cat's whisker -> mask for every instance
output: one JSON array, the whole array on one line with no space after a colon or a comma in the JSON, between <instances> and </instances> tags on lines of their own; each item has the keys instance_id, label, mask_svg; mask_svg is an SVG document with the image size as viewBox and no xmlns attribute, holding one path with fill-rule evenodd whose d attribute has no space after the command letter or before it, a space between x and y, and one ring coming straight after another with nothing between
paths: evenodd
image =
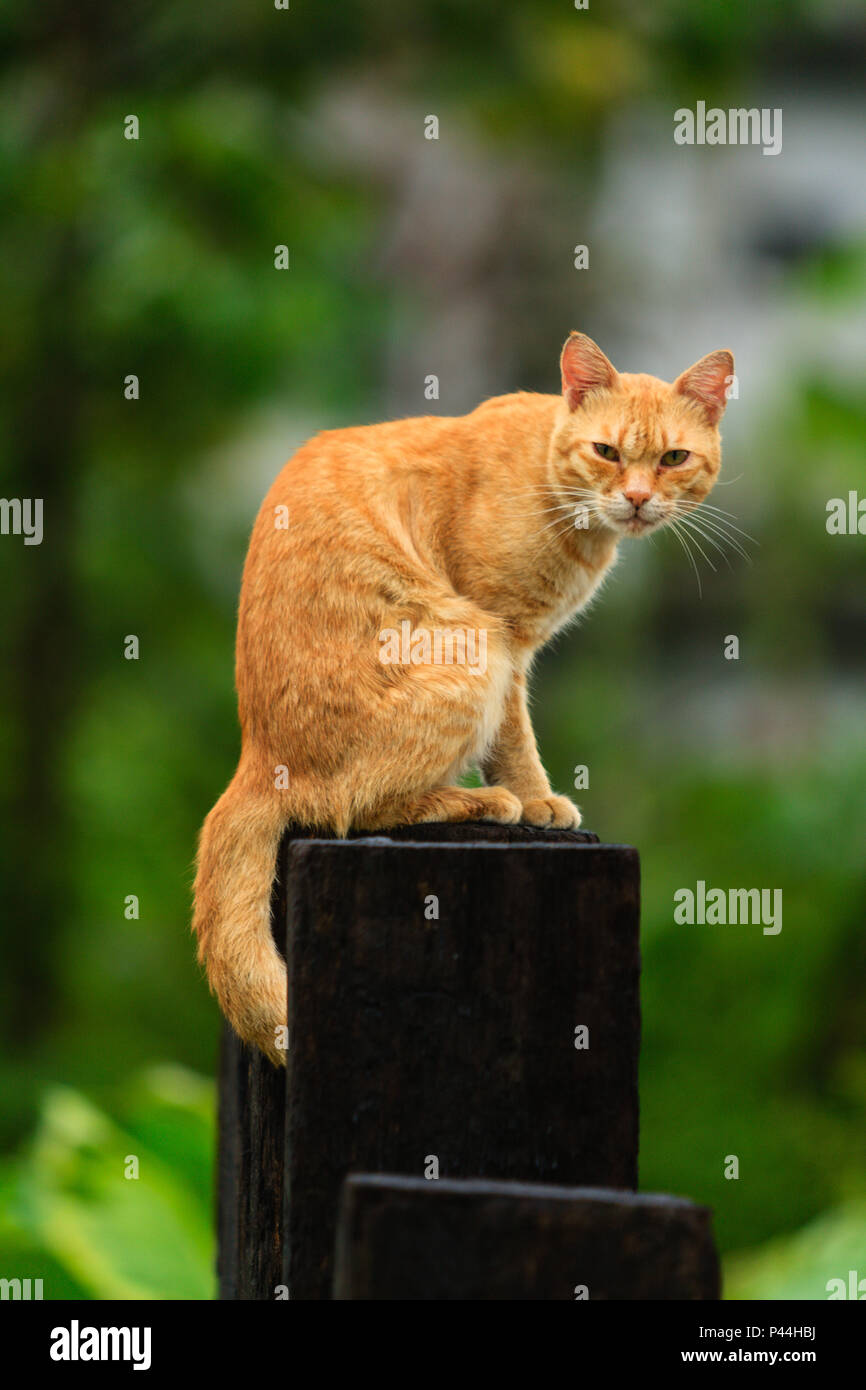
<instances>
[{"instance_id":1,"label":"cat's whisker","mask_svg":"<svg viewBox=\"0 0 866 1390\"><path fill-rule=\"evenodd\" d=\"M573 519L569 516L559 516L540 528L540 535L556 527L562 526L564 531L568 530L573 524Z\"/></svg>"},{"instance_id":2,"label":"cat's whisker","mask_svg":"<svg viewBox=\"0 0 866 1390\"><path fill-rule=\"evenodd\" d=\"M592 489L588 489L572 487L561 489L561 496L565 499L565 503L588 499L596 500L597 496L596 492Z\"/></svg>"},{"instance_id":3,"label":"cat's whisker","mask_svg":"<svg viewBox=\"0 0 866 1390\"><path fill-rule=\"evenodd\" d=\"M544 531L550 531L554 527L560 528L552 534L559 535L565 535L570 531L579 531L585 529L574 524L578 517L556 517L556 521L549 521L548 525L544 525L538 535L544 535ZM589 520L594 521L602 520L601 513L592 511L589 515Z\"/></svg>"},{"instance_id":4,"label":"cat's whisker","mask_svg":"<svg viewBox=\"0 0 866 1390\"><path fill-rule=\"evenodd\" d=\"M693 521L684 517L679 519L683 524L698 532L704 539L709 544L720 554L730 569L734 569L727 553L719 542L711 536L708 532L704 531Z\"/></svg>"},{"instance_id":5,"label":"cat's whisker","mask_svg":"<svg viewBox=\"0 0 866 1390\"><path fill-rule=\"evenodd\" d=\"M759 541L744 529L736 526L725 517L707 511L705 504L700 504L695 507L689 507L679 502L675 507L677 517L700 515L707 525L712 524L733 543L734 537L730 532L735 532L751 543L759 545Z\"/></svg>"},{"instance_id":6,"label":"cat's whisker","mask_svg":"<svg viewBox=\"0 0 866 1390\"><path fill-rule=\"evenodd\" d=\"M580 500L574 500L561 503L543 509L536 514L541 515L554 511L565 510L573 510L577 505L581 505Z\"/></svg>"},{"instance_id":7,"label":"cat's whisker","mask_svg":"<svg viewBox=\"0 0 866 1390\"><path fill-rule=\"evenodd\" d=\"M549 480L543 483L532 484L521 487L510 487L499 491L499 496L506 496L517 497L532 494L541 494L548 497L571 491L592 491L578 484L562 483L552 484Z\"/></svg>"},{"instance_id":8,"label":"cat's whisker","mask_svg":"<svg viewBox=\"0 0 866 1390\"><path fill-rule=\"evenodd\" d=\"M691 532L699 534L709 543L715 543L717 549L720 549L722 554L728 559L724 546L726 543L731 546L740 557L750 564L752 563L751 559L746 552L736 549L733 544L729 539L718 535L713 536L709 533L701 530L692 523L686 523L684 519L680 518L680 524L687 524L687 529Z\"/></svg>"},{"instance_id":9,"label":"cat's whisker","mask_svg":"<svg viewBox=\"0 0 866 1390\"><path fill-rule=\"evenodd\" d=\"M717 537L725 542L748 562L752 564L752 558L737 538L724 529L714 517L702 516L700 524L710 531ZM694 511L684 513L677 513L677 519L697 526Z\"/></svg>"},{"instance_id":10,"label":"cat's whisker","mask_svg":"<svg viewBox=\"0 0 866 1390\"><path fill-rule=\"evenodd\" d=\"M737 521L738 515L726 509L721 508L704 500L698 504L698 508L714 512Z\"/></svg>"},{"instance_id":11,"label":"cat's whisker","mask_svg":"<svg viewBox=\"0 0 866 1390\"><path fill-rule=\"evenodd\" d=\"M573 514L576 521L578 511L585 512L592 519L601 519L601 514L596 504L577 501L564 504L564 509ZM574 522L569 518L558 516L541 528L542 532L548 530L560 524L567 519L572 526ZM563 528L563 535L568 527Z\"/></svg>"},{"instance_id":12,"label":"cat's whisker","mask_svg":"<svg viewBox=\"0 0 866 1390\"><path fill-rule=\"evenodd\" d=\"M676 538L685 552L690 562L696 577L699 595L702 598L702 587L699 572L695 561L691 551L685 539L680 533L678 524L675 519L670 519L669 526L672 533Z\"/></svg>"},{"instance_id":13,"label":"cat's whisker","mask_svg":"<svg viewBox=\"0 0 866 1390\"><path fill-rule=\"evenodd\" d=\"M705 517L703 525L707 530L744 559L747 563L752 564L752 558L748 552L740 543L736 538L711 526ZM687 520L693 526L699 525L691 518L682 518L683 522Z\"/></svg>"},{"instance_id":14,"label":"cat's whisker","mask_svg":"<svg viewBox=\"0 0 866 1390\"><path fill-rule=\"evenodd\" d=\"M568 517L564 518L559 517L553 522L542 528L541 534L555 526L559 528L554 533L553 539L566 535L571 529L586 529L576 527L577 518ZM605 518L597 508L588 508L588 517L589 521L599 521L604 522Z\"/></svg>"},{"instance_id":15,"label":"cat's whisker","mask_svg":"<svg viewBox=\"0 0 866 1390\"><path fill-rule=\"evenodd\" d=\"M535 514L540 515L557 510L564 510L574 506L579 502L587 498L595 498L595 493L590 489L574 487L564 487L559 490L560 495L567 500L556 502L547 507L540 507L535 509ZM500 498L504 501L520 501L533 492L540 494L539 500L545 500L555 495L549 487L526 490L515 493L500 493Z\"/></svg>"},{"instance_id":16,"label":"cat's whisker","mask_svg":"<svg viewBox=\"0 0 866 1390\"><path fill-rule=\"evenodd\" d=\"M756 538L737 525L733 519L735 514L726 512L703 501L693 510L711 515L715 520L737 532L755 544L761 544Z\"/></svg>"},{"instance_id":17,"label":"cat's whisker","mask_svg":"<svg viewBox=\"0 0 866 1390\"><path fill-rule=\"evenodd\" d=\"M698 551L714 573L718 571L710 558L706 553L698 539L696 534L692 534L691 538ZM678 518L676 524L679 525L684 524L685 518Z\"/></svg>"},{"instance_id":18,"label":"cat's whisker","mask_svg":"<svg viewBox=\"0 0 866 1390\"><path fill-rule=\"evenodd\" d=\"M511 490L506 488L499 489L497 496L504 503L519 503L528 504L533 501L544 502L555 496L553 491L548 485Z\"/></svg>"}]
</instances>

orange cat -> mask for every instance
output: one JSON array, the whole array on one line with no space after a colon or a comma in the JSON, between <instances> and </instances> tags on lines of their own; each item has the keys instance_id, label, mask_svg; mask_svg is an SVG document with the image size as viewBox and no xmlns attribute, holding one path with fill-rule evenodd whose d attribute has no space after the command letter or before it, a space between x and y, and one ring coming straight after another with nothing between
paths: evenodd
<instances>
[{"instance_id":1,"label":"orange cat","mask_svg":"<svg viewBox=\"0 0 866 1390\"><path fill-rule=\"evenodd\" d=\"M581 816L570 800L553 793L538 755L527 709L526 678L535 652L586 604L613 563L620 539L649 532L696 507L711 490L721 465L718 426L734 368L729 351L712 352L670 384L648 375L619 374L592 340L573 332L562 350L562 397L519 393L489 400L463 418L426 417L322 433L302 447L280 472L255 523L243 577L236 654L242 749L237 772L204 823L199 849L194 925L210 982L235 1030L279 1064L286 1059L276 1040L287 1009L286 970L271 938L269 906L279 840L289 823L344 834L351 828L378 829L414 822L489 820L575 828ZM455 785L462 771L476 763L487 785L467 790Z\"/></svg>"}]
</instances>

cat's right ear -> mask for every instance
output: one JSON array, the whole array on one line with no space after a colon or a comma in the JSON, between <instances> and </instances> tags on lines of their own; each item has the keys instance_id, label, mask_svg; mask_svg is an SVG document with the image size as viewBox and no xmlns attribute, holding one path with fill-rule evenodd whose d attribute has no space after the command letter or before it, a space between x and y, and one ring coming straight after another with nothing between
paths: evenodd
<instances>
[{"instance_id":1,"label":"cat's right ear","mask_svg":"<svg viewBox=\"0 0 866 1390\"><path fill-rule=\"evenodd\" d=\"M734 380L734 359L730 350L718 350L706 355L680 375L674 384L674 390L694 401L700 408L711 425L717 425L725 409L731 384Z\"/></svg>"},{"instance_id":2,"label":"cat's right ear","mask_svg":"<svg viewBox=\"0 0 866 1390\"><path fill-rule=\"evenodd\" d=\"M563 394L570 411L576 409L590 390L613 386L617 376L616 370L594 341L581 332L572 332L565 344L561 356L561 366Z\"/></svg>"}]
</instances>

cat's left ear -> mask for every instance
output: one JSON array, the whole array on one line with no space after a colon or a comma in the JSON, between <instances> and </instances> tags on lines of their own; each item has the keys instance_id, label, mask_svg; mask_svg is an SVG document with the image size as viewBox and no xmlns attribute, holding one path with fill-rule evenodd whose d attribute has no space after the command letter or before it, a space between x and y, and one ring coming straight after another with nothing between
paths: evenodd
<instances>
[{"instance_id":1,"label":"cat's left ear","mask_svg":"<svg viewBox=\"0 0 866 1390\"><path fill-rule=\"evenodd\" d=\"M570 410L575 410L589 391L612 386L617 378L616 370L595 342L585 334L573 331L562 348L561 365L563 394Z\"/></svg>"},{"instance_id":2,"label":"cat's left ear","mask_svg":"<svg viewBox=\"0 0 866 1390\"><path fill-rule=\"evenodd\" d=\"M725 409L729 391L734 379L734 361L732 353L727 350L717 350L703 357L679 376L674 384L674 390L690 398L699 404L710 424L717 424Z\"/></svg>"}]
</instances>

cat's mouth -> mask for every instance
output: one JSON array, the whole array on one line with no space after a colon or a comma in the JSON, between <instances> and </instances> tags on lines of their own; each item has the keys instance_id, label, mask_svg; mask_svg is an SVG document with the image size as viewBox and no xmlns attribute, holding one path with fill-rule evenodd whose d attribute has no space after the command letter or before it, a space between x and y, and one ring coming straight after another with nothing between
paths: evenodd
<instances>
[{"instance_id":1,"label":"cat's mouth","mask_svg":"<svg viewBox=\"0 0 866 1390\"><path fill-rule=\"evenodd\" d=\"M654 502L648 508L644 507L639 511L632 510L625 515L623 509L614 505L604 509L607 525L622 536L639 536L655 530L664 525L668 518L667 514L659 509Z\"/></svg>"},{"instance_id":2,"label":"cat's mouth","mask_svg":"<svg viewBox=\"0 0 866 1390\"><path fill-rule=\"evenodd\" d=\"M645 517L634 513L631 517L619 519L616 524L624 534L635 536L643 534L655 529L661 524L663 519L658 517Z\"/></svg>"}]
</instances>

